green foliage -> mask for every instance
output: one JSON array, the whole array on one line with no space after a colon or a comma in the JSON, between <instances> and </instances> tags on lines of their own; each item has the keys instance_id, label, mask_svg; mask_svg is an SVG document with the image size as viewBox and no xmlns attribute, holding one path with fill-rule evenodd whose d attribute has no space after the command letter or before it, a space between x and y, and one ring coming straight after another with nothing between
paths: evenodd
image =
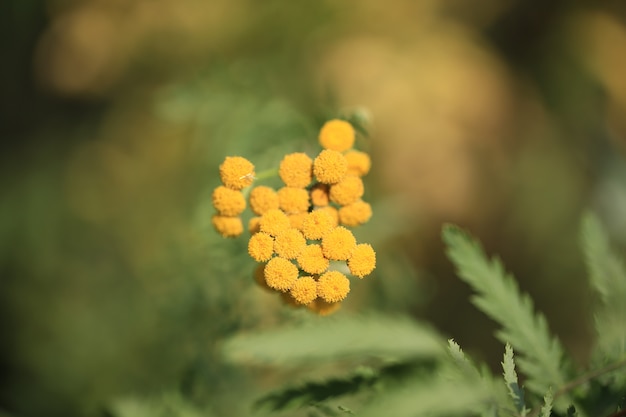
<instances>
[{"instance_id":1,"label":"green foliage","mask_svg":"<svg viewBox=\"0 0 626 417\"><path fill-rule=\"evenodd\" d=\"M496 336L505 343L501 377L496 376L485 366L477 366L451 338L444 350L443 338L427 326L408 319L375 315L323 318L267 331L236 336L225 342L222 350L226 358L237 363L269 366L311 374L310 368L332 363L335 368L330 377L310 379L269 392L256 401L254 409L272 413L310 410L310 415L406 416L459 416L463 415L532 417L609 415L618 411L623 405L626 383L617 376L626 364L623 345L615 344L617 328L612 329L611 343L603 342L604 335L600 334L598 348L608 365L588 370L575 370L564 365L571 362L558 341L549 331L546 319L534 311L531 299L520 291L512 276L508 275L497 258L489 259L477 241L456 227L447 226L443 233L448 255L457 268L459 276L476 290L473 303L501 326ZM583 245L589 266L592 283L602 297L597 319L623 323L620 308L612 305L623 298L624 269L609 247L607 237L595 219L587 216L583 225ZM533 395L525 398L525 386ZM523 356L516 358L514 349Z\"/></svg>"},{"instance_id":2,"label":"green foliage","mask_svg":"<svg viewBox=\"0 0 626 417\"><path fill-rule=\"evenodd\" d=\"M626 346L626 301L626 272L623 262L614 252L609 244L608 238L598 219L589 213L583 220L581 238L591 285L599 296L599 302L595 312L595 325L597 333L594 355L599 363L606 363L625 358ZM621 381L626 381L624 376Z\"/></svg>"},{"instance_id":3,"label":"green foliage","mask_svg":"<svg viewBox=\"0 0 626 417\"><path fill-rule=\"evenodd\" d=\"M242 334L228 340L223 347L224 354L229 359L247 363L291 365L349 358L380 358L398 360L443 356L445 352L443 339L429 327L401 317L372 316L366 317L342 317L314 318L306 323L258 333Z\"/></svg>"},{"instance_id":4,"label":"green foliage","mask_svg":"<svg viewBox=\"0 0 626 417\"><path fill-rule=\"evenodd\" d=\"M479 243L472 239L464 232L453 226L446 226L443 233L443 238L448 247L447 252L449 257L456 266L460 278L472 286L477 293L471 300L483 312L500 324L501 328L497 333L498 339L512 346L524 356L518 359L518 366L527 375L526 387L535 394L542 395L550 388L563 386L567 378L563 370L564 353L558 340L550 335L546 320L543 315L534 312L532 300L529 296L521 293L513 277L505 272L499 259L487 259Z\"/></svg>"}]
</instances>

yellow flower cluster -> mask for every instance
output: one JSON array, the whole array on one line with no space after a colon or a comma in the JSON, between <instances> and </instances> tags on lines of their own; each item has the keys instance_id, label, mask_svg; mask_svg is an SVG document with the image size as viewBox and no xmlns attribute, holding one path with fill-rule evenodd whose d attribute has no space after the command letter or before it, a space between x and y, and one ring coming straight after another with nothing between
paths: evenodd
<instances>
[{"instance_id":1,"label":"yellow flower cluster","mask_svg":"<svg viewBox=\"0 0 626 417\"><path fill-rule=\"evenodd\" d=\"M336 261L345 262L345 271L355 277L364 278L376 268L376 255L371 245L357 242L350 229L367 222L372 214L371 206L362 199L365 189L362 177L370 171L371 162L368 154L354 149L355 131L351 124L342 120L330 120L319 131L319 142L323 149L313 160L306 153L294 153L286 155L279 164L278 174L284 186L276 189L260 184L250 190L248 201L254 215L247 224L251 235L248 244L248 254L260 264L253 275L261 287L280 293L283 300L290 305L307 307L311 310L323 315L336 311L350 291L350 278L335 265ZM238 236L244 228L239 217L247 205L241 190L251 185L255 179L254 166L242 157L228 157L219 168L223 185L214 190L213 203L218 213L212 220L218 232L226 237Z\"/></svg>"}]
</instances>

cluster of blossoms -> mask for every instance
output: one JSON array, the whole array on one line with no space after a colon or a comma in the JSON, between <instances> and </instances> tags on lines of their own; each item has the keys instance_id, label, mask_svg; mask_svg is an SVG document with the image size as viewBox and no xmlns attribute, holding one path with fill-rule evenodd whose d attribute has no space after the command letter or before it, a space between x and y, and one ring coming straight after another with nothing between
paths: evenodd
<instances>
[{"instance_id":1,"label":"cluster of blossoms","mask_svg":"<svg viewBox=\"0 0 626 417\"><path fill-rule=\"evenodd\" d=\"M318 140L323 149L314 159L303 153L287 154L279 164L278 175L284 185L278 190L260 184L249 191L249 206L255 216L250 219L248 228L251 235L248 245L248 254L260 264L255 273L255 280L263 287L280 293L285 301L293 305L306 307L321 314L327 314L336 310L350 292L350 281L343 271L361 279L368 275L375 269L376 257L371 245L357 242L350 229L368 221L372 214L371 206L362 199L364 188L362 177L369 172L371 162L368 154L354 149L355 131L348 122L341 120L330 120L321 128ZM213 191L213 204L218 213L213 216L213 226L223 237L236 237L244 231L240 215L247 205L241 190L251 185L255 179L254 165L243 157L227 157L220 167L220 176L223 184ZM345 262L346 268L336 267L336 261Z\"/></svg>"}]
</instances>

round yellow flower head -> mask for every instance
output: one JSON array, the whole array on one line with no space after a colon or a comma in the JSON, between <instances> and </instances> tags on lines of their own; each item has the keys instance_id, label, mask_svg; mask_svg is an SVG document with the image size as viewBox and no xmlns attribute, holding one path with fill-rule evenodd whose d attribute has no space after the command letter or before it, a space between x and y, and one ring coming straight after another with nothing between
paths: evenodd
<instances>
[{"instance_id":1,"label":"round yellow flower head","mask_svg":"<svg viewBox=\"0 0 626 417\"><path fill-rule=\"evenodd\" d=\"M316 183L310 190L310 196L311 202L314 206L321 207L329 205L329 185L321 183Z\"/></svg>"},{"instance_id":2,"label":"round yellow flower head","mask_svg":"<svg viewBox=\"0 0 626 417\"><path fill-rule=\"evenodd\" d=\"M226 187L236 190L240 190L251 185L254 179L255 172L254 171L254 166L251 162L244 158L239 156L233 157L226 157L224 161L219 167L219 171L222 182Z\"/></svg>"},{"instance_id":3,"label":"round yellow flower head","mask_svg":"<svg viewBox=\"0 0 626 417\"><path fill-rule=\"evenodd\" d=\"M290 221L291 227L300 230L302 230L302 226L304 219L308 216L308 212L300 212L302 213L297 213L288 215Z\"/></svg>"},{"instance_id":4,"label":"round yellow flower head","mask_svg":"<svg viewBox=\"0 0 626 417\"><path fill-rule=\"evenodd\" d=\"M279 176L287 187L304 188L310 184L312 180L312 161L310 157L304 153L293 153L285 156L280 163L279 168Z\"/></svg>"},{"instance_id":5,"label":"round yellow flower head","mask_svg":"<svg viewBox=\"0 0 626 417\"><path fill-rule=\"evenodd\" d=\"M333 303L341 301L345 299L350 290L350 282L345 275L338 271L330 271L323 274L319 279L317 283L317 295L325 301Z\"/></svg>"},{"instance_id":6,"label":"round yellow flower head","mask_svg":"<svg viewBox=\"0 0 626 417\"><path fill-rule=\"evenodd\" d=\"M315 210L313 211L319 211L324 212L330 215L333 220L334 227L339 225L339 214L338 210L334 207L329 205L329 206L322 207Z\"/></svg>"},{"instance_id":7,"label":"round yellow flower head","mask_svg":"<svg viewBox=\"0 0 626 417\"><path fill-rule=\"evenodd\" d=\"M264 271L266 263L261 263L257 265L253 274L254 279L257 284L262 288L268 291L274 292L274 290L268 286L265 280Z\"/></svg>"},{"instance_id":8,"label":"round yellow flower head","mask_svg":"<svg viewBox=\"0 0 626 417\"><path fill-rule=\"evenodd\" d=\"M249 219L248 226L248 230L250 234L254 234L258 232L260 232L260 221L261 217L256 216L258 217L253 217Z\"/></svg>"},{"instance_id":9,"label":"round yellow flower head","mask_svg":"<svg viewBox=\"0 0 626 417\"><path fill-rule=\"evenodd\" d=\"M321 239L325 233L336 227L336 222L330 213L326 210L315 210L310 212L303 222L302 227L302 232L307 239L314 240Z\"/></svg>"},{"instance_id":10,"label":"round yellow flower head","mask_svg":"<svg viewBox=\"0 0 626 417\"><path fill-rule=\"evenodd\" d=\"M367 244L358 244L347 262L348 267L352 275L363 278L371 273L375 269L376 263L376 255L371 245Z\"/></svg>"},{"instance_id":11,"label":"round yellow flower head","mask_svg":"<svg viewBox=\"0 0 626 417\"><path fill-rule=\"evenodd\" d=\"M262 232L258 232L250 237L248 244L248 252L252 258L258 262L264 262L270 260L274 253L274 240L269 234Z\"/></svg>"},{"instance_id":12,"label":"round yellow flower head","mask_svg":"<svg viewBox=\"0 0 626 417\"><path fill-rule=\"evenodd\" d=\"M353 203L361 198L364 193L364 184L360 177L351 175L347 175L343 180L330 186L330 190L329 194L331 201L343 206Z\"/></svg>"},{"instance_id":13,"label":"round yellow flower head","mask_svg":"<svg viewBox=\"0 0 626 417\"><path fill-rule=\"evenodd\" d=\"M356 175L360 177L365 176L369 171L371 167L371 161L370 157L367 153L355 150L352 150L344 154L348 163L348 174L352 175Z\"/></svg>"},{"instance_id":14,"label":"round yellow flower head","mask_svg":"<svg viewBox=\"0 0 626 417\"><path fill-rule=\"evenodd\" d=\"M355 140L355 133L354 129L350 123L343 120L335 119L326 122L322 127L319 134L319 139L320 145L324 148L342 152L352 148Z\"/></svg>"},{"instance_id":15,"label":"round yellow flower head","mask_svg":"<svg viewBox=\"0 0 626 417\"><path fill-rule=\"evenodd\" d=\"M321 316L329 315L339 310L341 306L341 302L330 303L320 298L318 298L306 306L307 308Z\"/></svg>"},{"instance_id":16,"label":"round yellow flower head","mask_svg":"<svg viewBox=\"0 0 626 417\"><path fill-rule=\"evenodd\" d=\"M317 244L312 244L305 247L297 258L298 266L304 271L310 274L322 274L329 268L329 260L323 256L321 245Z\"/></svg>"},{"instance_id":17,"label":"round yellow flower head","mask_svg":"<svg viewBox=\"0 0 626 417\"><path fill-rule=\"evenodd\" d=\"M239 191L228 188L224 186L219 186L212 192L212 197L213 205L220 215L227 216L236 216L242 213L246 207L246 203L242 193Z\"/></svg>"},{"instance_id":18,"label":"round yellow flower head","mask_svg":"<svg viewBox=\"0 0 626 417\"><path fill-rule=\"evenodd\" d=\"M313 165L313 172L318 181L325 184L333 184L339 182L345 177L348 168L347 161L344 155L339 152L334 150L326 149L321 152L315 159Z\"/></svg>"},{"instance_id":19,"label":"round yellow flower head","mask_svg":"<svg viewBox=\"0 0 626 417\"><path fill-rule=\"evenodd\" d=\"M236 237L240 235L243 231L243 223L239 217L232 217L228 216L214 215L212 218L212 223L217 232L221 234L224 237Z\"/></svg>"},{"instance_id":20,"label":"round yellow flower head","mask_svg":"<svg viewBox=\"0 0 626 417\"><path fill-rule=\"evenodd\" d=\"M326 233L323 237L321 243L322 250L325 257L332 260L347 260L356 246L357 245L356 240L351 231L341 226L339 226L334 229Z\"/></svg>"},{"instance_id":21,"label":"round yellow flower head","mask_svg":"<svg viewBox=\"0 0 626 417\"><path fill-rule=\"evenodd\" d=\"M306 240L299 230L293 228L289 228L283 230L277 234L274 243L274 250L278 256L287 259L295 259L302 251L306 245Z\"/></svg>"},{"instance_id":22,"label":"round yellow flower head","mask_svg":"<svg viewBox=\"0 0 626 417\"><path fill-rule=\"evenodd\" d=\"M261 215L267 211L271 209L279 209L279 200L278 195L275 190L270 187L266 186L257 186L251 190L249 198L250 206L251 210L257 215Z\"/></svg>"},{"instance_id":23,"label":"round yellow flower head","mask_svg":"<svg viewBox=\"0 0 626 417\"><path fill-rule=\"evenodd\" d=\"M265 280L268 286L276 290L284 292L288 291L297 280L299 271L296 265L286 259L279 257L273 257L266 265L264 270Z\"/></svg>"},{"instance_id":24,"label":"round yellow flower head","mask_svg":"<svg viewBox=\"0 0 626 417\"><path fill-rule=\"evenodd\" d=\"M372 214L372 210L370 204L361 200L346 206L341 207L339 211L339 220L341 224L350 227L355 227L365 223L371 218Z\"/></svg>"},{"instance_id":25,"label":"round yellow flower head","mask_svg":"<svg viewBox=\"0 0 626 417\"><path fill-rule=\"evenodd\" d=\"M314 278L308 276L298 278L291 288L290 293L297 303L302 304L309 304L317 298L317 283Z\"/></svg>"},{"instance_id":26,"label":"round yellow flower head","mask_svg":"<svg viewBox=\"0 0 626 417\"><path fill-rule=\"evenodd\" d=\"M261 216L259 226L261 231L266 233L272 236L276 236L279 232L290 227L290 223L289 219L285 213L279 209L271 209L266 212Z\"/></svg>"},{"instance_id":27,"label":"round yellow flower head","mask_svg":"<svg viewBox=\"0 0 626 417\"><path fill-rule=\"evenodd\" d=\"M307 190L303 188L284 187L278 190L279 203L280 209L289 214L305 212L309 209L309 195Z\"/></svg>"}]
</instances>

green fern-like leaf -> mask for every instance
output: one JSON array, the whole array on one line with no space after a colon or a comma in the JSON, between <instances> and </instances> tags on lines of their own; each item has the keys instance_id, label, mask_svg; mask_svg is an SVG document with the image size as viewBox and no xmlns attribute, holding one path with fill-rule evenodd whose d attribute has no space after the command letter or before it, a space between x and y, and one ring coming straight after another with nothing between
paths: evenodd
<instances>
[{"instance_id":1,"label":"green fern-like leaf","mask_svg":"<svg viewBox=\"0 0 626 417\"><path fill-rule=\"evenodd\" d=\"M544 403L540 411L540 417L550 417L551 415L552 410L553 406L553 395L551 390L550 390L545 394L544 399Z\"/></svg>"},{"instance_id":2,"label":"green fern-like leaf","mask_svg":"<svg viewBox=\"0 0 626 417\"><path fill-rule=\"evenodd\" d=\"M590 213L584 217L582 225L582 245L585 255L586 264L589 272L591 284L598 294L601 302L596 308L595 323L598 336L594 353L596 357L607 362L626 358L626 295L626 272L623 262L614 252L611 247L606 233L597 218Z\"/></svg>"},{"instance_id":3,"label":"green fern-like leaf","mask_svg":"<svg viewBox=\"0 0 626 417\"><path fill-rule=\"evenodd\" d=\"M459 276L472 287L477 294L471 298L473 303L486 314L500 324L501 328L496 334L499 340L510 343L520 355L517 362L520 370L527 376L526 387L538 395L542 395L552 387L557 388L563 386L566 379L561 370L564 356L562 348L558 340L551 336L544 316L534 312L532 300L526 295L521 293L513 277L505 272L499 259L488 260L480 245L459 228L452 226L446 226L442 235L447 246L447 255L456 266Z\"/></svg>"},{"instance_id":4,"label":"green fern-like leaf","mask_svg":"<svg viewBox=\"0 0 626 417\"><path fill-rule=\"evenodd\" d=\"M378 358L401 360L416 358L432 358L445 355L445 344L442 338L431 328L406 318L378 316L373 315L362 317L327 317L302 324L256 333L238 335L224 343L223 352L226 358L238 362L281 365L292 365L349 358L357 359Z\"/></svg>"},{"instance_id":5,"label":"green fern-like leaf","mask_svg":"<svg viewBox=\"0 0 626 417\"><path fill-rule=\"evenodd\" d=\"M503 370L503 375L506 386L517 410L520 416L525 416L527 412L525 405L524 394L523 390L519 385L518 376L515 369L514 354L511 345L507 343L505 347L505 351L502 364Z\"/></svg>"}]
</instances>

